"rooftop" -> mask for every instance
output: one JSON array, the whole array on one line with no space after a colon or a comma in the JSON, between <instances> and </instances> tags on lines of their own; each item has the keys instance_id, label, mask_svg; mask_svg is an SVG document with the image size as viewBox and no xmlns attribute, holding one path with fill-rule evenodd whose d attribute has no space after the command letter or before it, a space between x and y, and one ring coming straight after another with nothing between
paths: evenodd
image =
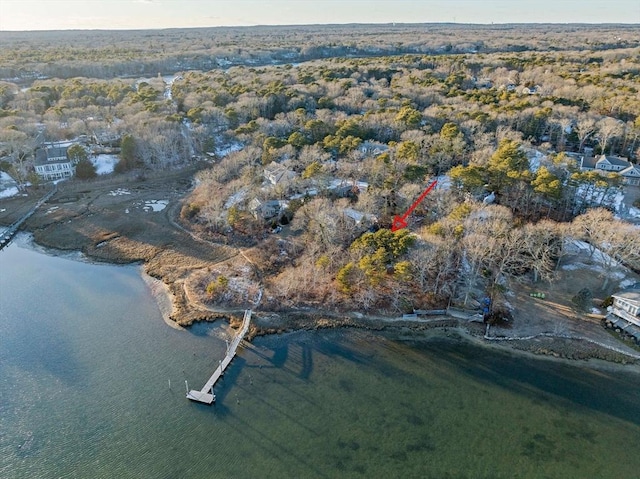
<instances>
[{"instance_id":1,"label":"rooftop","mask_svg":"<svg viewBox=\"0 0 640 479\"><path fill-rule=\"evenodd\" d=\"M611 295L616 298L619 298L638 303L640 303L640 287L633 287ZM639 286L637 284L633 286Z\"/></svg>"}]
</instances>

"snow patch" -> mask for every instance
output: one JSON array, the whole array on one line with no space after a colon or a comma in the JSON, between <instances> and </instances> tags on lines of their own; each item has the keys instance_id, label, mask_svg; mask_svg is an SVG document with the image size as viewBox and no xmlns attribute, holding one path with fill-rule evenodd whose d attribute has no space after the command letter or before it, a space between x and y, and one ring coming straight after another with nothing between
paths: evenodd
<instances>
[{"instance_id":1,"label":"snow patch","mask_svg":"<svg viewBox=\"0 0 640 479\"><path fill-rule=\"evenodd\" d=\"M118 189L110 191L108 194L112 196L116 196L127 195L131 194L129 190L122 188L118 188Z\"/></svg>"},{"instance_id":2,"label":"snow patch","mask_svg":"<svg viewBox=\"0 0 640 479\"><path fill-rule=\"evenodd\" d=\"M624 289L628 288L632 286L636 283L636 281L632 279L625 279L619 283L619 287L620 289Z\"/></svg>"},{"instance_id":3,"label":"snow patch","mask_svg":"<svg viewBox=\"0 0 640 479\"><path fill-rule=\"evenodd\" d=\"M17 184L10 175L3 171L0 171L0 198L5 198L17 195L19 191L17 187Z\"/></svg>"},{"instance_id":4,"label":"snow patch","mask_svg":"<svg viewBox=\"0 0 640 479\"><path fill-rule=\"evenodd\" d=\"M569 264L566 264L561 266L561 269L564 270L568 271L572 271L580 269L585 266L583 264L573 263Z\"/></svg>"},{"instance_id":5,"label":"snow patch","mask_svg":"<svg viewBox=\"0 0 640 479\"><path fill-rule=\"evenodd\" d=\"M168 204L168 200L149 200L144 202L143 210L151 212L151 211L155 212L158 212L164 210Z\"/></svg>"},{"instance_id":6,"label":"snow patch","mask_svg":"<svg viewBox=\"0 0 640 479\"><path fill-rule=\"evenodd\" d=\"M451 180L449 176L447 175L441 175L436 178L437 182L436 188L439 189L443 190L448 191L451 189Z\"/></svg>"},{"instance_id":7,"label":"snow patch","mask_svg":"<svg viewBox=\"0 0 640 479\"><path fill-rule=\"evenodd\" d=\"M103 175L112 173L116 164L118 163L119 159L116 155L101 154L91 159L92 163L96 169L96 173L99 175Z\"/></svg>"},{"instance_id":8,"label":"snow patch","mask_svg":"<svg viewBox=\"0 0 640 479\"><path fill-rule=\"evenodd\" d=\"M613 279L620 280L624 278L626 276L624 272L620 271L615 271L610 275Z\"/></svg>"},{"instance_id":9,"label":"snow patch","mask_svg":"<svg viewBox=\"0 0 640 479\"><path fill-rule=\"evenodd\" d=\"M216 156L221 157L225 157L234 152L239 151L244 147L241 143L234 143L222 148L215 148L215 152Z\"/></svg>"},{"instance_id":10,"label":"snow patch","mask_svg":"<svg viewBox=\"0 0 640 479\"><path fill-rule=\"evenodd\" d=\"M571 244L576 247L577 247L578 250L584 250L588 251L590 249L590 245L587 243L583 241L578 240L574 240Z\"/></svg>"},{"instance_id":11,"label":"snow patch","mask_svg":"<svg viewBox=\"0 0 640 479\"><path fill-rule=\"evenodd\" d=\"M10 187L0 191L0 198L6 198L11 197L16 195L20 192L19 191L17 187Z\"/></svg>"},{"instance_id":12,"label":"snow patch","mask_svg":"<svg viewBox=\"0 0 640 479\"><path fill-rule=\"evenodd\" d=\"M542 162L547 159L547 156L543 153L537 150L533 149L525 152L529 161L529 167L530 171L534 172L534 173L538 171L540 167Z\"/></svg>"},{"instance_id":13,"label":"snow patch","mask_svg":"<svg viewBox=\"0 0 640 479\"><path fill-rule=\"evenodd\" d=\"M581 185L576 188L575 197L582 201L584 205L610 207L615 209L615 211L620 211L624 195L621 188L614 192L610 187L597 187L590 184Z\"/></svg>"}]
</instances>

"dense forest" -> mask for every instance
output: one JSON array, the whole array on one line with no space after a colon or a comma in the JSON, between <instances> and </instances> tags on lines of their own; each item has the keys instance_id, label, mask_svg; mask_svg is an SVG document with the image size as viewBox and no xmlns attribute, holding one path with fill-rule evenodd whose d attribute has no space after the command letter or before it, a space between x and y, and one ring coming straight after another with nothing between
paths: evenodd
<instances>
[{"instance_id":1,"label":"dense forest","mask_svg":"<svg viewBox=\"0 0 640 479\"><path fill-rule=\"evenodd\" d=\"M324 58L378 56L406 54L444 54L512 52L599 51L640 46L636 25L517 25L405 24L368 25L347 25L275 26L237 27L126 31L88 31L0 32L0 79L27 81L42 77L71 78L81 76L106 79L126 75L156 75L194 69L205 70L236 65L263 65L274 63L298 62Z\"/></svg>"},{"instance_id":2,"label":"dense forest","mask_svg":"<svg viewBox=\"0 0 640 479\"><path fill-rule=\"evenodd\" d=\"M121 158L117 173L182 167L195 162L203 163L194 190L181 209L181 220L209 239L249 246L260 244L258 261L273 304L317 303L403 311L457 299L466 304L490 292L504 291L511 280L552 281L567 238L582 239L634 267L640 266L639 229L614 218L623 181L619 175L580 170L580 157L606 154L637 162L640 154L640 46L637 27L614 25L463 26L459 25L346 26L231 28L83 34L76 32L0 33L0 142L2 167L19 180L35 179L31 169L34 152L43 141L73 140L91 151L118 151ZM392 216L403 213L434 178L439 184L411 215L409 228L391 233ZM227 278L214 274L202 280L213 301L224 298Z\"/></svg>"}]
</instances>

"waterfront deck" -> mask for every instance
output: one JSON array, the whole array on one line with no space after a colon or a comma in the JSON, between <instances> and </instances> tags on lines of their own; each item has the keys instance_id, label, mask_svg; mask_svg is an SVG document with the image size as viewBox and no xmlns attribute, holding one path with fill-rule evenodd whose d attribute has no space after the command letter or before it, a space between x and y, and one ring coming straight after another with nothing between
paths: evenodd
<instances>
[{"instance_id":1,"label":"waterfront deck","mask_svg":"<svg viewBox=\"0 0 640 479\"><path fill-rule=\"evenodd\" d=\"M246 310L244 316L242 325L240 330L228 347L224 359L220 361L218 368L217 368L201 390L189 390L186 396L189 400L210 404L215 401L215 396L213 393L213 388L218 379L222 376L227 366L229 365L236 354L237 348L248 330L252 313L252 310Z\"/></svg>"}]
</instances>

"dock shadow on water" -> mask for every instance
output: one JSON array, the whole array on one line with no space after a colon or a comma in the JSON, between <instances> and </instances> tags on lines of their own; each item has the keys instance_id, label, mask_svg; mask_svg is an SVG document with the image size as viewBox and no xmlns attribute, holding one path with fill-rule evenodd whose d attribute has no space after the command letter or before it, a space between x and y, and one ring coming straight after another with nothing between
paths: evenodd
<instances>
[{"instance_id":1,"label":"dock shadow on water","mask_svg":"<svg viewBox=\"0 0 640 479\"><path fill-rule=\"evenodd\" d=\"M90 265L46 256L11 245L0 255L0 338L0 477L10 479L29 477L114 477L198 479L203 477L266 478L302 477L379 478L554 478L593 477L617 479L638 477L640 442L640 377L623 369L595 370L578 363L555 362L500 352L433 333L402 333L408 340L362 330L309 331L259 338L242 346L214 390L218 400L211 407L186 400L184 383L201 388L225 354L227 333L225 322L196 325L191 333L168 328L135 268ZM34 289L47 301L34 299Z\"/></svg>"}]
</instances>

